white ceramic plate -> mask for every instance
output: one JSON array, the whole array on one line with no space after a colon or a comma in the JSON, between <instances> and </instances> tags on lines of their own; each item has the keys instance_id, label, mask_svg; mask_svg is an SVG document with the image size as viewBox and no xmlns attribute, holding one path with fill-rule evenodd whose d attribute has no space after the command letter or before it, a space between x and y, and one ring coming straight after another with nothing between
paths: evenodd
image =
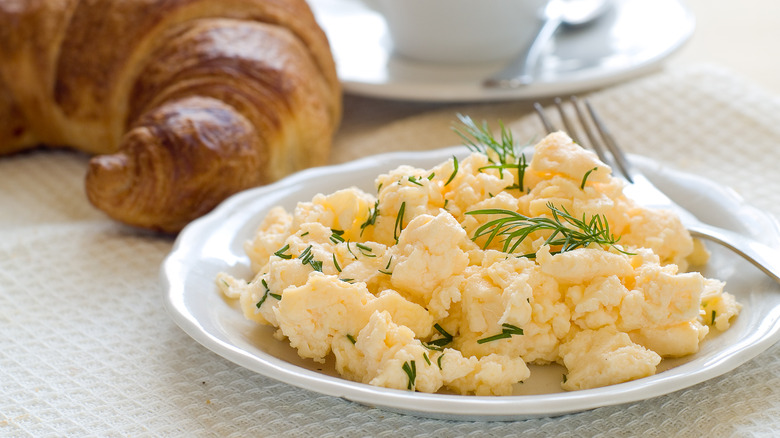
<instances>
[{"instance_id":1,"label":"white ceramic plate","mask_svg":"<svg viewBox=\"0 0 780 438\"><path fill-rule=\"evenodd\" d=\"M468 420L506 420L558 415L610 405L633 402L673 392L726 373L760 353L780 339L780 287L749 264L720 248L712 247L713 256L704 274L727 281L727 289L745 306L729 331L706 339L700 352L685 359L661 362L663 371L653 376L608 387L563 393L559 386L563 369L557 366L533 367L530 381L516 387L515 395L503 397L484 397L419 393L375 387L342 379L335 373L332 360L323 365L300 359L290 346L273 338L271 329L246 320L235 302L224 298L215 285L215 275L222 270L246 278L250 277L249 261L242 248L270 207L281 205L290 210L300 201L309 200L318 192L327 193L352 185L373 193L375 176L403 164L429 168L455 155L466 156L465 146L432 151L383 154L340 165L306 170L271 185L242 192L228 199L211 213L192 223L182 231L161 270L167 310L178 325L199 343L227 359L263 375L309 390L391 410L429 417ZM635 157L637 162L655 182L693 212L721 226L761 238L767 244L780 246L780 229L774 219L746 205L731 191L710 181L671 171L649 160Z\"/></svg>"},{"instance_id":2,"label":"white ceramic plate","mask_svg":"<svg viewBox=\"0 0 780 438\"><path fill-rule=\"evenodd\" d=\"M538 81L526 87L508 90L485 89L481 84L483 79L502 69L503 62L474 65L453 65L419 62L395 55L382 17L362 4L359 0L310 0L310 4L329 39L345 91L375 97L409 100L434 101L477 101L533 98L574 93L628 79L651 71L683 45L691 36L695 27L694 15L678 0L614 0L615 8L586 27L560 31L548 46L538 68Z\"/></svg>"}]
</instances>

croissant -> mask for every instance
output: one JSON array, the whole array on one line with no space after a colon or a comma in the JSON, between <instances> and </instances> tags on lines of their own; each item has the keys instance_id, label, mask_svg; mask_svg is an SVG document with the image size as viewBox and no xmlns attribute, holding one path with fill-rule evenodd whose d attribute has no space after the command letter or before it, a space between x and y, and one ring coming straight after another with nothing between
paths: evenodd
<instances>
[{"instance_id":1,"label":"croissant","mask_svg":"<svg viewBox=\"0 0 780 438\"><path fill-rule=\"evenodd\" d=\"M305 0L0 0L0 154L8 154L42 145L70 147L91 154L85 182L88 201L111 217L129 225L174 233L237 191L271 182L291 172L325 162L342 113L342 97L332 54L326 37Z\"/></svg>"}]
</instances>

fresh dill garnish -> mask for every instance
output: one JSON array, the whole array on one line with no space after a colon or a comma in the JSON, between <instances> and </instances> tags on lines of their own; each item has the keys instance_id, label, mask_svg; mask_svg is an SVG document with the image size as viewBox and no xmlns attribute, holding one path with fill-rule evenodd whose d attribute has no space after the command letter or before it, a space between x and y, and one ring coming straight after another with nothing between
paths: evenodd
<instances>
[{"instance_id":1,"label":"fresh dill garnish","mask_svg":"<svg viewBox=\"0 0 780 438\"><path fill-rule=\"evenodd\" d=\"M521 150L520 146L516 143L510 130L500 123L500 139L495 137L485 121L480 127L469 117L458 114L458 118L463 125L463 130L455 128L455 132L462 138L466 147L473 152L484 154L492 164L479 169L497 169L502 178L504 170L517 170L517 182L506 189L516 188L522 192L525 171L528 165L525 157Z\"/></svg>"},{"instance_id":2,"label":"fresh dill garnish","mask_svg":"<svg viewBox=\"0 0 780 438\"><path fill-rule=\"evenodd\" d=\"M598 169L598 167L594 167L586 172L583 177L580 185L580 189L583 190L584 190L585 185L590 174Z\"/></svg>"},{"instance_id":3,"label":"fresh dill garnish","mask_svg":"<svg viewBox=\"0 0 780 438\"><path fill-rule=\"evenodd\" d=\"M342 270L336 259L335 253L333 254L332 255L332 260L335 268L339 273L343 271Z\"/></svg>"},{"instance_id":4,"label":"fresh dill garnish","mask_svg":"<svg viewBox=\"0 0 780 438\"><path fill-rule=\"evenodd\" d=\"M449 344L453 341L453 336L449 333L437 323L433 326L443 337L429 342L423 343L424 346L432 350L436 350L441 351L443 347Z\"/></svg>"},{"instance_id":5,"label":"fresh dill garnish","mask_svg":"<svg viewBox=\"0 0 780 438\"><path fill-rule=\"evenodd\" d=\"M509 338L513 335L523 335L523 330L520 328L510 324L504 323L502 326L502 332L499 334L477 340L477 344L481 344L501 339Z\"/></svg>"},{"instance_id":6,"label":"fresh dill garnish","mask_svg":"<svg viewBox=\"0 0 780 438\"><path fill-rule=\"evenodd\" d=\"M306 247L306 248L298 257L301 261L301 263L305 265L309 263L313 258L313 255L311 251L312 249L312 245L310 245Z\"/></svg>"},{"instance_id":7,"label":"fresh dill garnish","mask_svg":"<svg viewBox=\"0 0 780 438\"><path fill-rule=\"evenodd\" d=\"M274 255L283 259L290 259L293 257L289 254L285 254L285 252L289 250L289 244L288 244L283 247L274 253Z\"/></svg>"},{"instance_id":8,"label":"fresh dill garnish","mask_svg":"<svg viewBox=\"0 0 780 438\"><path fill-rule=\"evenodd\" d=\"M356 340L351 334L347 334L346 336L347 338L353 345L356 344Z\"/></svg>"},{"instance_id":9,"label":"fresh dill garnish","mask_svg":"<svg viewBox=\"0 0 780 438\"><path fill-rule=\"evenodd\" d=\"M392 275L392 273L389 269L393 259L393 256L391 255L384 269L380 269L379 272L383 274L390 275Z\"/></svg>"},{"instance_id":10,"label":"fresh dill garnish","mask_svg":"<svg viewBox=\"0 0 780 438\"><path fill-rule=\"evenodd\" d=\"M322 261L318 261L314 259L314 255L312 253L312 245L309 245L298 257L303 265L309 264L315 271L322 272Z\"/></svg>"},{"instance_id":11,"label":"fresh dill garnish","mask_svg":"<svg viewBox=\"0 0 780 438\"><path fill-rule=\"evenodd\" d=\"M455 177L458 172L459 168L459 163L457 157L453 155L452 160L453 158L453 171L444 185L448 185Z\"/></svg>"},{"instance_id":12,"label":"fresh dill garnish","mask_svg":"<svg viewBox=\"0 0 780 438\"><path fill-rule=\"evenodd\" d=\"M265 279L261 279L261 284L265 287L265 291L262 297L256 304L256 308L258 308L259 309L269 296L278 300L281 300L281 295L277 294L271 293L269 288Z\"/></svg>"},{"instance_id":13,"label":"fresh dill garnish","mask_svg":"<svg viewBox=\"0 0 780 438\"><path fill-rule=\"evenodd\" d=\"M408 378L408 384L407 389L412 390L414 386L416 378L416 365L414 360L404 362L402 367L403 371L407 374Z\"/></svg>"},{"instance_id":14,"label":"fresh dill garnish","mask_svg":"<svg viewBox=\"0 0 780 438\"><path fill-rule=\"evenodd\" d=\"M394 228L394 238L396 243L398 243L399 237L404 227L403 223L403 219L405 211L406 201L402 202L397 215Z\"/></svg>"},{"instance_id":15,"label":"fresh dill garnish","mask_svg":"<svg viewBox=\"0 0 780 438\"><path fill-rule=\"evenodd\" d=\"M352 255L355 260L359 259L357 257L352 250L350 246L350 241L347 241L346 244L348 252Z\"/></svg>"},{"instance_id":16,"label":"fresh dill garnish","mask_svg":"<svg viewBox=\"0 0 780 438\"><path fill-rule=\"evenodd\" d=\"M507 253L513 253L524 239L534 232L539 231L552 231L543 244L560 248L552 253L566 252L581 247L585 247L593 243L611 246L625 254L631 254L615 246L620 239L610 232L609 223L604 215L595 215L587 220L584 214L581 219L575 218L564 208L557 208L549 201L547 206L551 213L553 218L541 217L529 217L513 211L501 209L486 209L470 211L465 214L474 215L501 215L498 219L491 220L480 227L474 232L473 241L483 236L489 236L482 248L487 248L494 239L499 236L503 237L503 251ZM535 254L524 254L525 257L534 258Z\"/></svg>"},{"instance_id":17,"label":"fresh dill garnish","mask_svg":"<svg viewBox=\"0 0 780 438\"><path fill-rule=\"evenodd\" d=\"M376 255L372 253L372 248L360 243L355 243L356 247L360 250L361 254L366 257L376 257Z\"/></svg>"},{"instance_id":18,"label":"fresh dill garnish","mask_svg":"<svg viewBox=\"0 0 780 438\"><path fill-rule=\"evenodd\" d=\"M361 231L360 235L362 236L363 232L364 232L365 228L371 225L375 225L379 212L379 200L376 200L373 208L370 207L368 217L365 222L360 225Z\"/></svg>"},{"instance_id":19,"label":"fresh dill garnish","mask_svg":"<svg viewBox=\"0 0 780 438\"><path fill-rule=\"evenodd\" d=\"M344 231L342 230L338 230L334 229L331 234L330 239L334 244L342 243L346 240L342 237L344 233Z\"/></svg>"}]
</instances>

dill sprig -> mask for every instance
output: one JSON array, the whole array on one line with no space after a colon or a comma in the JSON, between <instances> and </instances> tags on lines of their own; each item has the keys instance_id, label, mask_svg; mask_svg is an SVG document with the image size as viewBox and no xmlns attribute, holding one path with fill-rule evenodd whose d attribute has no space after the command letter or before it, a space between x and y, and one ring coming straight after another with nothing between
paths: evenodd
<instances>
[{"instance_id":1,"label":"dill sprig","mask_svg":"<svg viewBox=\"0 0 780 438\"><path fill-rule=\"evenodd\" d=\"M514 335L523 335L523 329L510 324L504 323L502 326L502 332L499 334L477 340L477 343L480 344L502 339L507 339Z\"/></svg>"},{"instance_id":2,"label":"dill sprig","mask_svg":"<svg viewBox=\"0 0 780 438\"><path fill-rule=\"evenodd\" d=\"M408 384L407 389L411 390L415 387L416 373L416 365L415 360L404 362L402 366L403 371L407 374L408 378Z\"/></svg>"},{"instance_id":3,"label":"dill sprig","mask_svg":"<svg viewBox=\"0 0 780 438\"><path fill-rule=\"evenodd\" d=\"M404 226L403 222L404 218L406 202L402 202L397 215L394 228L394 239L396 243L398 243L400 235L403 230Z\"/></svg>"},{"instance_id":4,"label":"dill sprig","mask_svg":"<svg viewBox=\"0 0 780 438\"><path fill-rule=\"evenodd\" d=\"M263 304L269 296L278 300L281 300L281 295L272 293L269 288L265 279L261 279L261 282L265 289L264 293L260 300L256 303L256 308L260 309Z\"/></svg>"},{"instance_id":5,"label":"dill sprig","mask_svg":"<svg viewBox=\"0 0 780 438\"><path fill-rule=\"evenodd\" d=\"M512 133L500 122L500 139L495 137L485 121L480 127L470 117L458 114L458 118L463 125L462 130L454 128L455 132L462 138L466 147L473 152L484 154L492 164L479 169L481 171L485 169L497 169L502 178L504 170L517 170L517 182L506 189L517 189L524 192L523 182L525 171L528 166L525 155L521 152L521 148L514 139Z\"/></svg>"},{"instance_id":6,"label":"dill sprig","mask_svg":"<svg viewBox=\"0 0 780 438\"><path fill-rule=\"evenodd\" d=\"M433 350L442 351L444 347L450 344L454 340L453 336L437 323L433 326L443 337L437 339L432 341L423 343L426 348Z\"/></svg>"},{"instance_id":7,"label":"dill sprig","mask_svg":"<svg viewBox=\"0 0 780 438\"><path fill-rule=\"evenodd\" d=\"M538 231L547 231L551 232L544 243L553 247L560 247L552 253L560 253L587 246L594 243L604 246L611 246L623 253L631 254L615 246L621 238L613 235L610 231L609 223L604 215L594 215L588 220L583 213L582 219L573 216L563 207L559 209L550 202L546 204L551 213L552 217L529 217L513 211L502 209L486 209L470 211L465 214L476 215L488 214L501 216L484 224L475 231L473 238L475 240L483 236L488 236L483 248L487 248L497 237L503 238L503 251L507 253L514 253L520 244L531 234ZM525 257L533 258L536 254L524 254Z\"/></svg>"},{"instance_id":8,"label":"dill sprig","mask_svg":"<svg viewBox=\"0 0 780 438\"><path fill-rule=\"evenodd\" d=\"M379 200L376 200L373 208L369 208L368 217L365 222L361 224L360 228L361 230L360 235L362 236L363 233L368 226L375 225L377 218L379 214Z\"/></svg>"},{"instance_id":9,"label":"dill sprig","mask_svg":"<svg viewBox=\"0 0 780 438\"><path fill-rule=\"evenodd\" d=\"M457 174L459 169L459 163L457 157L453 155L452 160L453 158L453 170L449 177L445 183L445 186L452 182Z\"/></svg>"}]
</instances>

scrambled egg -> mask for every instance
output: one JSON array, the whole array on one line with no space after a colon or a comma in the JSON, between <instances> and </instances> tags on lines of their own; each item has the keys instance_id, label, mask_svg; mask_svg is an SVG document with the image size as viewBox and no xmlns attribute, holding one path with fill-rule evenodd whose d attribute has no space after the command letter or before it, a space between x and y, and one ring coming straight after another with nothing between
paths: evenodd
<instances>
[{"instance_id":1,"label":"scrambled egg","mask_svg":"<svg viewBox=\"0 0 780 438\"><path fill-rule=\"evenodd\" d=\"M530 161L511 168L498 168L488 151L476 151L459 162L455 157L429 170L403 166L376 178L376 197L352 187L302 202L290 213L278 207L269 212L246 249L256 276L249 282L220 273L218 283L225 296L239 299L246 318L278 328L275 336L293 346L301 357L320 362L333 355L338 372L346 378L383 387L430 392L446 390L462 394L505 395L531 375L527 364L559 363L567 368L561 388L573 390L604 386L652 375L662 358L694 354L710 329L726 330L741 308L732 295L723 291L724 283L687 271L689 261L702 262L707 257L672 212L644 210L622 194L623 182L611 176L611 169L562 133L553 133L537 144ZM566 230L609 227L597 238L587 238L568 248L552 228L531 228L513 213L528 218L545 218L547 224L563 224ZM499 228L500 220L515 228Z\"/></svg>"}]
</instances>

